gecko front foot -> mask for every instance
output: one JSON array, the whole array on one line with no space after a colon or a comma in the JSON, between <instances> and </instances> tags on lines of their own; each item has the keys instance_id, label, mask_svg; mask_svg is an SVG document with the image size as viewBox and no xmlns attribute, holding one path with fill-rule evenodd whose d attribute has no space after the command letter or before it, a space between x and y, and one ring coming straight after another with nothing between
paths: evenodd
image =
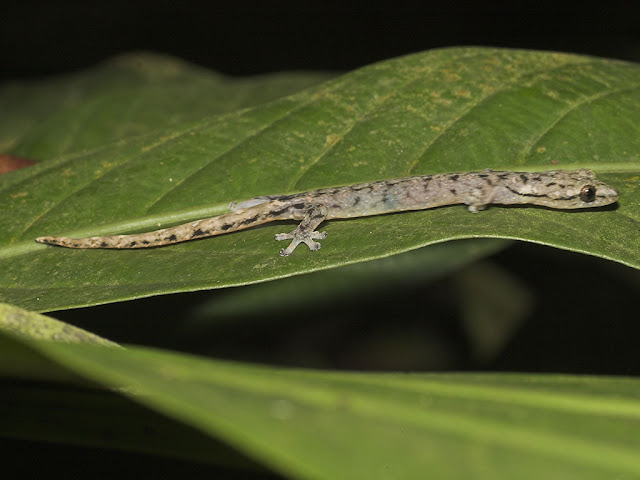
<instances>
[{"instance_id":1,"label":"gecko front foot","mask_svg":"<svg viewBox=\"0 0 640 480\"><path fill-rule=\"evenodd\" d=\"M291 239L292 241L287 248L280 249L280 256L289 256L300 243L305 243L311 251L315 251L321 248L321 244L313 240L316 239L323 239L327 237L327 232L322 232L314 231L306 233L302 232L298 228L292 232L287 234L283 233L274 235L277 241L287 240Z\"/></svg>"}]
</instances>

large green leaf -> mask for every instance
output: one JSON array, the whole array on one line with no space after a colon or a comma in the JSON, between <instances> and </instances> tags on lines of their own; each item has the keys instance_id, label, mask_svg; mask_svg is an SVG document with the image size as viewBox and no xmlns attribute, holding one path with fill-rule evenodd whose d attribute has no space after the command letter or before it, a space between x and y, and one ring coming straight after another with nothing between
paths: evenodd
<instances>
[{"instance_id":1,"label":"large green leaf","mask_svg":"<svg viewBox=\"0 0 640 480\"><path fill-rule=\"evenodd\" d=\"M479 48L458 48L432 51L378 63L285 98L245 110L174 124L169 128L98 145L87 151L51 148L49 161L0 178L0 201L6 214L0 217L0 299L41 311L166 293L246 284L378 258L455 238L492 237L520 239L596 255L636 267L640 267L640 241L638 236L640 160L640 65L564 54ZM281 258L273 234L292 229L293 225L273 225L211 239L145 251L73 251L34 244L33 239L41 234L78 236L144 231L226 212L228 202L258 195L293 192L322 187L426 173L487 169L532 170L590 167L621 192L619 208L600 211L563 212L533 208L494 208L473 216L462 206L328 223L324 228L329 235L318 253L299 248L290 258ZM22 142L19 151L25 154L48 151L36 135ZM77 118L58 118L57 135L73 145L74 129L59 129L59 125L79 123Z\"/></svg>"},{"instance_id":2,"label":"large green leaf","mask_svg":"<svg viewBox=\"0 0 640 480\"><path fill-rule=\"evenodd\" d=\"M3 406L15 415L37 410L41 422L0 422L0 435L151 451L218 461L219 449L183 430L114 400L114 391L187 427L192 427L228 445L269 468L293 478L318 479L359 478L520 479L595 479L640 477L640 435L640 382L636 379L534 375L448 374L373 374L314 372L224 362L136 347L124 349L29 340L0 333L0 365L5 375L31 355L40 360L41 378L58 379L46 372L62 369L110 390L85 395L64 391L65 383L59 383L60 395L51 390L40 398L19 385L15 398L27 401L27 407L10 402ZM88 425L75 426L78 419L63 414L72 407L81 413L91 408ZM127 433L139 438L141 428L154 433L148 441L132 442ZM181 442L171 442L165 437L178 432ZM49 426L52 422L58 430L54 435ZM113 418L123 415L114 426ZM185 445L194 449L186 453Z\"/></svg>"}]
</instances>

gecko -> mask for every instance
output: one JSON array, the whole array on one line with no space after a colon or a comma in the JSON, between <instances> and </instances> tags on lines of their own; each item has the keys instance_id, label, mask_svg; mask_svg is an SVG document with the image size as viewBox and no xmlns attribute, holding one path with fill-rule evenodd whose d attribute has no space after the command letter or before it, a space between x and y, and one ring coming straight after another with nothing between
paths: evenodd
<instances>
[{"instance_id":1,"label":"gecko","mask_svg":"<svg viewBox=\"0 0 640 480\"><path fill-rule=\"evenodd\" d=\"M317 240L325 239L328 233L315 230L324 220L353 218L407 211L421 210L464 203L470 212L475 213L485 209L491 204L504 205L534 205L558 209L577 209L599 207L614 203L618 197L617 190L597 179L593 171L586 169L531 172L485 170L476 172L433 174L320 189L295 194L259 196L239 203L233 202L229 205L230 213L146 233L78 238L47 236L35 238L36 242L76 249L130 249L155 247L234 232L275 221L288 220L301 221L291 233L275 234L276 241L291 240L288 246L280 250L280 255L289 256L299 244L304 243L314 252L322 246Z\"/></svg>"}]
</instances>

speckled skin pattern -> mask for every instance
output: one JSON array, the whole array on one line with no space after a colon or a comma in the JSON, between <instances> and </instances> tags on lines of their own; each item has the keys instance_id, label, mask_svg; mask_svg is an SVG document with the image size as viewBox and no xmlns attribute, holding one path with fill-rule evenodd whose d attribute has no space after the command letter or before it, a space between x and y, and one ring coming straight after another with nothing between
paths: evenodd
<instances>
[{"instance_id":1,"label":"speckled skin pattern","mask_svg":"<svg viewBox=\"0 0 640 480\"><path fill-rule=\"evenodd\" d=\"M64 237L38 237L37 242L72 248L97 248L120 249L149 248L233 232L270 222L284 220L300 220L298 227L290 233L275 235L276 240L291 240L290 245L279 252L283 256L289 256L300 243L305 243L313 252L322 246L314 240L326 238L326 233L314 230L326 219L343 219L414 210L420 210L455 204L466 204L469 211L475 213L492 204L508 205L521 204L539 205L556 209L574 209L598 207L614 203L619 196L616 190L597 179L591 170L584 169L569 171L558 170L539 172L494 171L487 169L480 172L454 173L418 176L338 187L326 188L295 194L258 197L230 206L230 213L169 228L141 234L92 237L76 239Z\"/></svg>"}]
</instances>

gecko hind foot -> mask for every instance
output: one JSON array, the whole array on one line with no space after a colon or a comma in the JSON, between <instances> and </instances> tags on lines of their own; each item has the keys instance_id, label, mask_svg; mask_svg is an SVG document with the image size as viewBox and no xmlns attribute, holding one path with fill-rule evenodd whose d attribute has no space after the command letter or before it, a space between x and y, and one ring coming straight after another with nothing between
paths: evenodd
<instances>
[{"instance_id":1,"label":"gecko hind foot","mask_svg":"<svg viewBox=\"0 0 640 480\"><path fill-rule=\"evenodd\" d=\"M278 241L287 240L291 239L292 241L287 248L280 249L280 256L289 256L300 243L305 243L311 251L316 251L321 248L321 244L319 242L315 242L314 239L323 239L327 237L327 232L319 232L315 231L307 233L303 233L295 229L293 232L286 234L287 233L276 234L274 238Z\"/></svg>"}]
</instances>

